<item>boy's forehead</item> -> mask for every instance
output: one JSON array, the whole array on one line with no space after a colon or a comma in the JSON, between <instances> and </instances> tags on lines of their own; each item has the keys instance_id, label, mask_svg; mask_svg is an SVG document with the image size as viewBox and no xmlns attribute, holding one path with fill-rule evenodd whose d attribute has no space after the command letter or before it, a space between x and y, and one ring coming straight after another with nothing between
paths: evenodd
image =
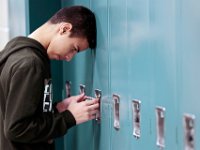
<instances>
[{"instance_id":1,"label":"boy's forehead","mask_svg":"<svg viewBox=\"0 0 200 150\"><path fill-rule=\"evenodd\" d=\"M86 38L81 40L80 41L78 45L77 45L79 49L79 51L83 51L88 48L89 48L89 44Z\"/></svg>"}]
</instances>

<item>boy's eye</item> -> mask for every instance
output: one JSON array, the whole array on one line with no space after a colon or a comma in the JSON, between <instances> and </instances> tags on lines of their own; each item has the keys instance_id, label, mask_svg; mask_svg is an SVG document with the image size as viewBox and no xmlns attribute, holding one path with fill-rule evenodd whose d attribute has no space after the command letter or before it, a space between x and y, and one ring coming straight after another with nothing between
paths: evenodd
<instances>
[{"instance_id":1,"label":"boy's eye","mask_svg":"<svg viewBox=\"0 0 200 150\"><path fill-rule=\"evenodd\" d=\"M75 48L72 50L75 51L77 54L79 51L79 49Z\"/></svg>"}]
</instances>

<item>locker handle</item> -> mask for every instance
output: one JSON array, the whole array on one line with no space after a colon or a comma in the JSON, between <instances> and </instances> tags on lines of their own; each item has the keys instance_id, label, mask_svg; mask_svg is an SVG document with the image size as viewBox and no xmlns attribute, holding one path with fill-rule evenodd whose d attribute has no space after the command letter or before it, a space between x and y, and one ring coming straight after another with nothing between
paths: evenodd
<instances>
[{"instance_id":1,"label":"locker handle","mask_svg":"<svg viewBox=\"0 0 200 150\"><path fill-rule=\"evenodd\" d=\"M66 81L65 84L66 92L66 96L69 97L71 96L71 81Z\"/></svg>"},{"instance_id":2,"label":"locker handle","mask_svg":"<svg viewBox=\"0 0 200 150\"><path fill-rule=\"evenodd\" d=\"M85 85L81 84L80 85L80 94L85 93Z\"/></svg>"},{"instance_id":3,"label":"locker handle","mask_svg":"<svg viewBox=\"0 0 200 150\"><path fill-rule=\"evenodd\" d=\"M100 123L100 119L101 115L100 116L101 111L100 107L101 109L101 100L102 94L101 90L97 89L95 89L95 97L99 99L99 111L96 115L96 122L97 120L99 124Z\"/></svg>"},{"instance_id":4,"label":"locker handle","mask_svg":"<svg viewBox=\"0 0 200 150\"><path fill-rule=\"evenodd\" d=\"M114 108L114 128L117 130L121 129L120 128L120 116L119 112L120 104L120 96L116 94L113 94Z\"/></svg>"},{"instance_id":5,"label":"locker handle","mask_svg":"<svg viewBox=\"0 0 200 150\"><path fill-rule=\"evenodd\" d=\"M164 134L165 124L165 108L163 107L157 106L156 109L156 115L157 125L156 123L157 127L157 140L156 145L161 149L163 149L165 146L165 138Z\"/></svg>"},{"instance_id":6,"label":"locker handle","mask_svg":"<svg viewBox=\"0 0 200 150\"><path fill-rule=\"evenodd\" d=\"M185 150L195 150L194 141L195 141L194 138L195 129L194 128L195 116L191 114L184 114L184 133L185 139L184 137L185 141Z\"/></svg>"},{"instance_id":7,"label":"locker handle","mask_svg":"<svg viewBox=\"0 0 200 150\"><path fill-rule=\"evenodd\" d=\"M133 136L137 139L139 139L141 135L140 122L141 118L140 120L140 113L141 101L139 100L134 99L133 101L132 99L132 105L133 119Z\"/></svg>"}]
</instances>

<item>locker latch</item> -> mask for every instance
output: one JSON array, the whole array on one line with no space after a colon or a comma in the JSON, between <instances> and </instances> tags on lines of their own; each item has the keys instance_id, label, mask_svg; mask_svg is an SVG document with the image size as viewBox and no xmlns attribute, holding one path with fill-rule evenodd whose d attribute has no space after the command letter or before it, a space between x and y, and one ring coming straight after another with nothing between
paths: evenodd
<instances>
[{"instance_id":1,"label":"locker latch","mask_svg":"<svg viewBox=\"0 0 200 150\"><path fill-rule=\"evenodd\" d=\"M96 115L96 122L97 120L99 124L100 123L100 119L101 115L100 117L101 110L100 107L101 109L101 100L102 94L101 90L97 89L95 89L95 96L98 100L99 98L99 111Z\"/></svg>"},{"instance_id":2,"label":"locker latch","mask_svg":"<svg viewBox=\"0 0 200 150\"><path fill-rule=\"evenodd\" d=\"M157 106L156 109L156 116L157 120L156 118L157 124L156 122L157 128L157 140L156 145L161 149L163 149L165 146L165 134L164 136L165 132L164 134L165 126L165 108L163 107Z\"/></svg>"},{"instance_id":3,"label":"locker latch","mask_svg":"<svg viewBox=\"0 0 200 150\"><path fill-rule=\"evenodd\" d=\"M191 114L184 114L184 128L185 144L185 150L195 150L194 141L195 143L194 136L195 130L194 128L195 116Z\"/></svg>"},{"instance_id":4,"label":"locker latch","mask_svg":"<svg viewBox=\"0 0 200 150\"><path fill-rule=\"evenodd\" d=\"M80 94L85 93L85 85L81 84L80 85Z\"/></svg>"},{"instance_id":5,"label":"locker latch","mask_svg":"<svg viewBox=\"0 0 200 150\"><path fill-rule=\"evenodd\" d=\"M113 94L114 108L114 128L117 130L121 129L120 128L120 117L119 113L120 103L120 96L115 94Z\"/></svg>"},{"instance_id":6,"label":"locker latch","mask_svg":"<svg viewBox=\"0 0 200 150\"><path fill-rule=\"evenodd\" d=\"M66 92L66 96L69 97L71 96L71 81L66 81L65 84Z\"/></svg>"},{"instance_id":7,"label":"locker latch","mask_svg":"<svg viewBox=\"0 0 200 150\"><path fill-rule=\"evenodd\" d=\"M133 101L132 99L132 105L133 119L133 136L137 139L139 139L141 135L140 124L140 113L141 101L139 100L134 99Z\"/></svg>"}]
</instances>

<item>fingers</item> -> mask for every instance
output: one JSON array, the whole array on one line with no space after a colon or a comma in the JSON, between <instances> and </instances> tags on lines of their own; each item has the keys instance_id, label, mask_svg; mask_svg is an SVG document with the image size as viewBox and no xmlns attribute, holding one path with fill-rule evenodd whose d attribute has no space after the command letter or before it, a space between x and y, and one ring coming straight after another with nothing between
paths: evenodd
<instances>
[{"instance_id":1,"label":"fingers","mask_svg":"<svg viewBox=\"0 0 200 150\"><path fill-rule=\"evenodd\" d=\"M99 101L96 99L91 100L82 102L85 104L83 104L85 108L84 111L85 109L85 113L87 116L87 120L95 119L96 118L96 114L99 113L99 109L100 105L99 107Z\"/></svg>"},{"instance_id":2,"label":"fingers","mask_svg":"<svg viewBox=\"0 0 200 150\"><path fill-rule=\"evenodd\" d=\"M87 100L93 100L94 98L89 96L85 96L84 99Z\"/></svg>"},{"instance_id":3,"label":"fingers","mask_svg":"<svg viewBox=\"0 0 200 150\"><path fill-rule=\"evenodd\" d=\"M99 103L97 103L87 106L88 120L91 120L96 118L96 116L99 112Z\"/></svg>"},{"instance_id":4,"label":"fingers","mask_svg":"<svg viewBox=\"0 0 200 150\"><path fill-rule=\"evenodd\" d=\"M85 94L83 93L81 94L76 96L76 101L79 102L84 101L85 97Z\"/></svg>"},{"instance_id":5,"label":"fingers","mask_svg":"<svg viewBox=\"0 0 200 150\"><path fill-rule=\"evenodd\" d=\"M95 104L88 106L88 111L92 111L91 112L95 110L97 110L98 112L99 108L99 103L95 103Z\"/></svg>"},{"instance_id":6,"label":"fingers","mask_svg":"<svg viewBox=\"0 0 200 150\"><path fill-rule=\"evenodd\" d=\"M82 94L75 96L74 96L76 100L76 102L81 102L87 100L92 101L90 100L94 100L94 99L93 97L86 96L83 92ZM98 100L99 102L99 99L95 99L97 102ZM88 105L91 105L89 102ZM96 102L95 101L95 103L96 103Z\"/></svg>"},{"instance_id":7,"label":"fingers","mask_svg":"<svg viewBox=\"0 0 200 150\"><path fill-rule=\"evenodd\" d=\"M79 124L96 118L96 114L100 113L99 112L100 102L99 104L99 99L86 96L84 93L79 95L70 97L70 102L67 108L73 115L75 119L77 124ZM89 100L86 100L87 99Z\"/></svg>"},{"instance_id":8,"label":"fingers","mask_svg":"<svg viewBox=\"0 0 200 150\"><path fill-rule=\"evenodd\" d=\"M93 105L99 103L99 99L93 99L91 100L85 101L85 104L88 106Z\"/></svg>"},{"instance_id":9,"label":"fingers","mask_svg":"<svg viewBox=\"0 0 200 150\"><path fill-rule=\"evenodd\" d=\"M96 114L93 114L89 116L88 121L91 120L96 119Z\"/></svg>"},{"instance_id":10,"label":"fingers","mask_svg":"<svg viewBox=\"0 0 200 150\"><path fill-rule=\"evenodd\" d=\"M94 110L89 112L88 112L86 116L88 117L86 117L87 119L86 118L87 122L89 120L96 119L96 115L98 112L98 110Z\"/></svg>"},{"instance_id":11,"label":"fingers","mask_svg":"<svg viewBox=\"0 0 200 150\"><path fill-rule=\"evenodd\" d=\"M68 109L73 115L75 119L77 124L79 124L96 118L96 114L99 113L99 101L98 99L94 99L92 100L88 100L76 103L73 103L69 105Z\"/></svg>"}]
</instances>

